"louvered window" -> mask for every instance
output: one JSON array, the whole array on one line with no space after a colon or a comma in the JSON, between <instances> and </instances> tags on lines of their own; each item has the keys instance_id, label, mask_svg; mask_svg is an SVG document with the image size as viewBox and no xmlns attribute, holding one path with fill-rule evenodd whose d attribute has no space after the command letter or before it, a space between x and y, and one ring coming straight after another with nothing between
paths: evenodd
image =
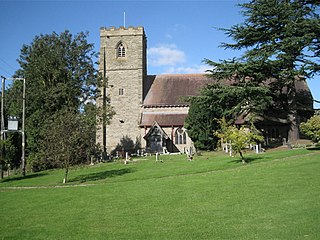
<instances>
[{"instance_id":1,"label":"louvered window","mask_svg":"<svg viewBox=\"0 0 320 240\"><path fill-rule=\"evenodd\" d=\"M126 48L125 47L121 42L118 47L118 57L121 58L125 57L126 55Z\"/></svg>"}]
</instances>

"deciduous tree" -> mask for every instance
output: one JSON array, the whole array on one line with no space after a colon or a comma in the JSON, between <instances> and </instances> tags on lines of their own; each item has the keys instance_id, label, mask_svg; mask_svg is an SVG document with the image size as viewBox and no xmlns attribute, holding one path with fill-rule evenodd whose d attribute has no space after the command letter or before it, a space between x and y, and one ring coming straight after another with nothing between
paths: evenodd
<instances>
[{"instance_id":1,"label":"deciduous tree","mask_svg":"<svg viewBox=\"0 0 320 240\"><path fill-rule=\"evenodd\" d=\"M315 142L320 142L320 114L317 114L312 117L306 122L301 124L300 128L303 133L309 137Z\"/></svg>"},{"instance_id":2,"label":"deciduous tree","mask_svg":"<svg viewBox=\"0 0 320 240\"><path fill-rule=\"evenodd\" d=\"M17 153L17 148L14 144L14 138L15 136L11 134L6 139L2 140L0 140L0 149L1 153L0 158L0 177L2 180L3 176L3 171L6 169L10 168L11 165L15 166L15 162L16 158L15 157Z\"/></svg>"},{"instance_id":3,"label":"deciduous tree","mask_svg":"<svg viewBox=\"0 0 320 240\"><path fill-rule=\"evenodd\" d=\"M64 113L67 108L73 115L74 119L68 118L69 121L80 123L75 120L83 117L85 105L93 101L96 95L97 72L95 68L95 61L97 54L95 53L93 44L87 42L88 33L79 32L81 33L74 35L67 30L59 34L55 33L36 36L30 45L23 45L19 59L20 68L16 73L16 77L22 77L26 78L26 115L25 130L27 138L27 153L29 162L38 163L43 163L42 159L44 153L59 141L63 141L70 136L60 131L61 135L55 135L55 141L46 141L49 135L53 134L52 127L58 127L57 122L52 123L54 117L62 121L60 114L68 115ZM8 91L8 95L18 96L22 91L22 87L18 80ZM19 106L18 98L9 98L7 112L14 112ZM95 127L91 125L92 129L85 129L91 133L90 140L86 140L90 145L94 141ZM32 165L37 169L43 169L41 164L38 166ZM78 131L84 131L84 127ZM70 153L66 152L65 156Z\"/></svg>"},{"instance_id":4,"label":"deciduous tree","mask_svg":"<svg viewBox=\"0 0 320 240\"><path fill-rule=\"evenodd\" d=\"M71 109L65 108L52 116L48 121L46 126L48 130L46 135L39 143L42 149L42 155L36 166L40 166L44 169L49 168L62 168L65 170L64 181L65 184L67 182L70 166L80 164L90 163L90 158L95 152L95 132L94 121L95 115L89 115L85 113L80 113ZM42 170L41 168L36 170Z\"/></svg>"},{"instance_id":5,"label":"deciduous tree","mask_svg":"<svg viewBox=\"0 0 320 240\"><path fill-rule=\"evenodd\" d=\"M233 153L238 154L238 152L241 158L243 164L247 163L247 162L244 156L244 150L250 146L250 143L254 145L264 140L262 135L254 128L253 124L252 123L251 128L248 126L243 126L239 128L233 125L229 125L223 117L223 119L218 122L220 122L221 130L214 133L222 139L230 144Z\"/></svg>"}]
</instances>

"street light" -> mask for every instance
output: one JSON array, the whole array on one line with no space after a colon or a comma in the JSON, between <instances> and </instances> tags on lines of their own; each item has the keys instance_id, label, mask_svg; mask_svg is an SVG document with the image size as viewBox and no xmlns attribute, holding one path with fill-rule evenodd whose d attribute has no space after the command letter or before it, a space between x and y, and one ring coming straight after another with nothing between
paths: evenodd
<instances>
[{"instance_id":1,"label":"street light","mask_svg":"<svg viewBox=\"0 0 320 240\"><path fill-rule=\"evenodd\" d=\"M25 78L6 78L2 76L1 75L2 80L2 84L1 107L1 140L5 140L5 132L12 131L20 132L22 136L22 151L21 160L22 162L21 167L23 176L27 175L26 174L25 152L25 103L26 85ZM5 128L4 113L4 105L5 97L4 99L5 91L5 82L6 80L10 80L14 81L18 80L23 81L23 96L22 117L22 121L21 130L18 130L18 119L13 117L9 118L8 121L8 125L7 129Z\"/></svg>"}]
</instances>

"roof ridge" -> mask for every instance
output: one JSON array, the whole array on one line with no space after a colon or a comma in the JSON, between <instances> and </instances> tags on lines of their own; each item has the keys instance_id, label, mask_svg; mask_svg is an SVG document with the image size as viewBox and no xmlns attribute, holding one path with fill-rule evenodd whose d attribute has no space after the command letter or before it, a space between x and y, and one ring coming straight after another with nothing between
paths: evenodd
<instances>
[{"instance_id":1,"label":"roof ridge","mask_svg":"<svg viewBox=\"0 0 320 240\"><path fill-rule=\"evenodd\" d=\"M187 74L159 74L154 76L205 76L208 74L202 73L189 73Z\"/></svg>"}]
</instances>

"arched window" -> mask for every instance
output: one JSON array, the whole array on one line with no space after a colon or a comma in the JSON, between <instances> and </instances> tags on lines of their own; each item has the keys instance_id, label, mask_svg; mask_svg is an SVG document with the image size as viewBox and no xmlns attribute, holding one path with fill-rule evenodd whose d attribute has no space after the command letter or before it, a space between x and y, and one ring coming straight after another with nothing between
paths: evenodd
<instances>
[{"instance_id":1,"label":"arched window","mask_svg":"<svg viewBox=\"0 0 320 240\"><path fill-rule=\"evenodd\" d=\"M176 131L175 136L175 144L178 144L179 140L179 136Z\"/></svg>"},{"instance_id":2,"label":"arched window","mask_svg":"<svg viewBox=\"0 0 320 240\"><path fill-rule=\"evenodd\" d=\"M184 129L180 128L178 128L175 133L175 144L186 144L186 133Z\"/></svg>"},{"instance_id":3,"label":"arched window","mask_svg":"<svg viewBox=\"0 0 320 240\"><path fill-rule=\"evenodd\" d=\"M124 58L126 55L126 49L123 43L121 43L118 45L117 52L117 57L120 58Z\"/></svg>"}]
</instances>

